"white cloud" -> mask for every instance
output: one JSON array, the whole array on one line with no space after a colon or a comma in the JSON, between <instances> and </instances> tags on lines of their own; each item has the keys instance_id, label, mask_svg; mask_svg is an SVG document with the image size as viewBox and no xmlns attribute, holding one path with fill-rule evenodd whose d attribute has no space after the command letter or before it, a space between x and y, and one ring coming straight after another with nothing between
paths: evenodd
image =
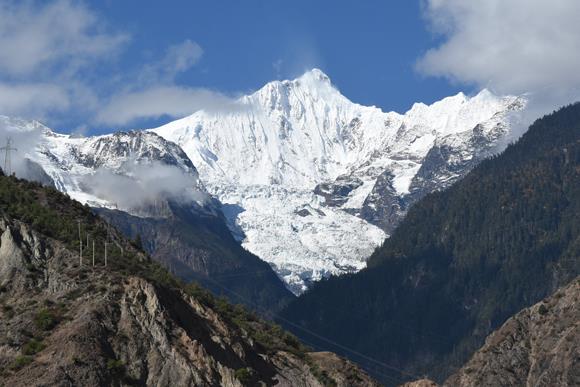
<instances>
[{"instance_id":1,"label":"white cloud","mask_svg":"<svg viewBox=\"0 0 580 387\"><path fill-rule=\"evenodd\" d=\"M103 21L98 19L95 15L81 3L68 0L59 0L49 3L43 3L28 1L5 1L0 4L0 69L5 75L18 76L28 76L37 72L45 73L57 65L65 63L68 68L81 66L89 62L100 59L107 59L111 52L117 51L128 38L125 34L113 34L103 31Z\"/></svg>"},{"instance_id":2,"label":"white cloud","mask_svg":"<svg viewBox=\"0 0 580 387\"><path fill-rule=\"evenodd\" d=\"M176 117L185 116L201 109L212 110L219 110L227 108L235 108L235 101L224 95L207 89L199 88L191 88L176 86L165 86L153 86L144 90L122 93L115 95L98 114L97 121L104 124L115 125L125 125L133 122L138 119L157 118L164 116Z\"/></svg>"},{"instance_id":3,"label":"white cloud","mask_svg":"<svg viewBox=\"0 0 580 387\"><path fill-rule=\"evenodd\" d=\"M111 30L104 19L88 7L84 1L60 0L45 2L0 0L0 114L45 120L56 113L81 115L86 119L85 124L127 124L141 118L170 117L183 116L201 108L211 108L231 102L228 98L209 90L175 86L175 78L198 63L203 54L203 49L195 42L188 39L174 45L168 46L161 58L107 77L99 74L99 82L95 83L96 70L102 74L102 65L106 66L122 52L130 38L127 34Z\"/></svg>"},{"instance_id":4,"label":"white cloud","mask_svg":"<svg viewBox=\"0 0 580 387\"><path fill-rule=\"evenodd\" d=\"M418 70L426 75L442 76L457 82L487 87L501 93L542 93L547 91L564 95L573 95L580 86L580 0L494 0L476 1L454 0L427 0L424 4L425 14L433 30L443 38L442 43L427 52L418 62Z\"/></svg>"},{"instance_id":5,"label":"white cloud","mask_svg":"<svg viewBox=\"0 0 580 387\"><path fill-rule=\"evenodd\" d=\"M34 125L27 126L24 131L23 125L27 125L27 122L21 122L16 119L12 119L5 117L0 117L0 140L1 146L5 146L8 138L12 140L11 146L17 149L11 153L11 167L10 172L14 172L18 177L35 180L40 176L33 173L27 160L31 153L35 152L37 147L43 138L42 127ZM6 173L4 161L0 165Z\"/></svg>"},{"instance_id":6,"label":"white cloud","mask_svg":"<svg viewBox=\"0 0 580 387\"><path fill-rule=\"evenodd\" d=\"M56 85L43 83L25 83L12 85L10 84L0 83L0 114L16 116L22 116L31 115L42 119L46 113L65 110L69 108L70 102L68 94L66 90Z\"/></svg>"},{"instance_id":7,"label":"white cloud","mask_svg":"<svg viewBox=\"0 0 580 387\"><path fill-rule=\"evenodd\" d=\"M105 31L106 22L101 19L81 2L69 0L58 0L50 2L26 1L8 1L0 1L0 114L45 120L55 114L89 112L99 105L95 89L87 83L92 70L104 62L108 62L118 54L128 39L126 34Z\"/></svg>"},{"instance_id":8,"label":"white cloud","mask_svg":"<svg viewBox=\"0 0 580 387\"><path fill-rule=\"evenodd\" d=\"M167 50L167 52L162 64L166 69L170 69L173 73L177 73L185 71L189 69L199 61L203 53L202 49L197 43L188 39L181 43L170 46Z\"/></svg>"},{"instance_id":9,"label":"white cloud","mask_svg":"<svg viewBox=\"0 0 580 387\"><path fill-rule=\"evenodd\" d=\"M123 174L116 173L106 168L97 169L95 173L84 177L81 183L88 192L96 196L117 204L121 209L130 209L149 204L159 198L169 199L191 203L191 201L203 202L208 199L208 195L198 189L198 176L181 170L177 166L168 165L155 161L149 162L145 161L139 162L133 159L128 159L122 167Z\"/></svg>"},{"instance_id":10,"label":"white cloud","mask_svg":"<svg viewBox=\"0 0 580 387\"><path fill-rule=\"evenodd\" d=\"M148 84L173 83L177 75L188 70L198 63L203 54L203 49L197 43L188 39L180 43L168 47L164 56L161 60L144 65L138 76L137 82L141 85Z\"/></svg>"}]
</instances>

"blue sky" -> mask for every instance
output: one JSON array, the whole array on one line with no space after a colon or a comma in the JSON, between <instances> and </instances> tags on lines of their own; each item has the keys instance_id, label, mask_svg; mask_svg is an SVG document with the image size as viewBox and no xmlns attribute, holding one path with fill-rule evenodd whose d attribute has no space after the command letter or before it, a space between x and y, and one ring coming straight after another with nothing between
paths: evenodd
<instances>
[{"instance_id":1,"label":"blue sky","mask_svg":"<svg viewBox=\"0 0 580 387\"><path fill-rule=\"evenodd\" d=\"M580 28L576 18L580 11L580 2L573 0L487 0L483 2L466 2L462 0L398 0L394 1L300 0L190 1L84 0L0 0L0 114L38 119L63 132L99 133L128 128L151 127L191 113L206 106L226 103L232 98L255 90L270 80L293 78L315 66L326 72L342 93L355 102L403 112L417 101L429 103L461 91L471 94L486 86L496 93L537 93L551 105L577 99L580 85Z\"/></svg>"},{"instance_id":2,"label":"blue sky","mask_svg":"<svg viewBox=\"0 0 580 387\"><path fill-rule=\"evenodd\" d=\"M141 1L127 1L105 1L95 7L114 25L123 26L134 38L130 50L123 57L124 65L132 66L153 56L162 54L166 46L189 39L198 43L204 52L200 62L179 77L179 83L212 88L229 92L245 92L253 90L271 80L293 78L310 68L317 67L325 71L346 96L359 103L377 105L386 109L405 110L415 101L434 101L459 90L458 86L453 87L445 80L419 75L413 68L420 55L433 45L433 36L427 30L421 15L419 2L406 0L392 1L373 0L369 1L278 1L172 1L170 6L140 6Z\"/></svg>"}]
</instances>

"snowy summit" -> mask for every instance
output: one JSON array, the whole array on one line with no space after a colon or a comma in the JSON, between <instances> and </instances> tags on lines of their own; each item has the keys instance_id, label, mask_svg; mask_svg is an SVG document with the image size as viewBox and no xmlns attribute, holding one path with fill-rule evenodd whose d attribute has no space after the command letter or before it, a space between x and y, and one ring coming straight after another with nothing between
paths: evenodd
<instances>
[{"instance_id":1,"label":"snowy summit","mask_svg":"<svg viewBox=\"0 0 580 387\"><path fill-rule=\"evenodd\" d=\"M314 69L294 80L270 82L253 94L241 97L232 111L198 111L189 116L152 130L161 136L180 145L199 171L200 178L209 191L222 202L232 230L246 248L271 264L295 294L304 291L310 283L328 275L357 271L365 266L365 260L386 237L411 203L428 192L446 187L469 171L479 160L501 149L510 135L509 113L523 108L526 101L516 96L499 97L486 90L472 97L459 94L428 105L417 103L404 115L354 103L341 94L322 71Z\"/></svg>"}]
</instances>

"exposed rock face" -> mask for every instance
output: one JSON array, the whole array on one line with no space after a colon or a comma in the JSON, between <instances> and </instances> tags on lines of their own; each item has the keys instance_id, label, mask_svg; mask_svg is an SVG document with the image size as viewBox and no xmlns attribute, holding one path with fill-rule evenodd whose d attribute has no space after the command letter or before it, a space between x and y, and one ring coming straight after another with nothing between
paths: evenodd
<instances>
[{"instance_id":1,"label":"exposed rock face","mask_svg":"<svg viewBox=\"0 0 580 387\"><path fill-rule=\"evenodd\" d=\"M188 293L182 288L169 287L132 272L131 266L116 266L110 262L108 268L102 267L102 256L97 258L97 265L79 267L79 257L60 242L43 236L21 222L2 215L0 222L0 384L8 386L74 385L83 386L110 385L185 386L242 386L246 385L309 386L322 386L323 377L330 377L339 386L374 386L374 382L351 364L330 354L309 354L299 351L286 351L275 346L265 348L251 333L228 316L235 309L222 304L210 303L203 292L198 295ZM149 259L137 250L114 230L111 240L138 264ZM275 335L270 338L266 324L257 319L250 323L275 343Z\"/></svg>"},{"instance_id":2,"label":"exposed rock face","mask_svg":"<svg viewBox=\"0 0 580 387\"><path fill-rule=\"evenodd\" d=\"M401 385L400 387L438 387L438 384L428 379L421 379L412 382L408 382Z\"/></svg>"},{"instance_id":3,"label":"exposed rock face","mask_svg":"<svg viewBox=\"0 0 580 387\"><path fill-rule=\"evenodd\" d=\"M341 175L334 182L318 184L314 190L314 194L321 196L325 199L324 205L331 207L340 207L348 201L348 195L363 184L363 181L357 178L350 178L347 176Z\"/></svg>"},{"instance_id":4,"label":"exposed rock face","mask_svg":"<svg viewBox=\"0 0 580 387\"><path fill-rule=\"evenodd\" d=\"M580 384L580 276L569 285L538 304L523 310L507 321L503 326L488 337L484 345L471 359L467 364L445 382L445 386L579 386Z\"/></svg>"},{"instance_id":5,"label":"exposed rock face","mask_svg":"<svg viewBox=\"0 0 580 387\"><path fill-rule=\"evenodd\" d=\"M388 233L391 233L407 211L409 205L408 201L400 197L393 186L394 176L390 171L384 171L377 179L369 196L366 198L360 211L360 216L372 223L378 225Z\"/></svg>"}]
</instances>

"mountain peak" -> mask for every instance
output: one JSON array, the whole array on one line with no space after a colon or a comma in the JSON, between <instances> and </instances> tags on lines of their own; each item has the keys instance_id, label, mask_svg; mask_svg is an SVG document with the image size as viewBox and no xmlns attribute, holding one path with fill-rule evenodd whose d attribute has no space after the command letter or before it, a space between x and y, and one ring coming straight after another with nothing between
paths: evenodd
<instances>
[{"instance_id":1,"label":"mountain peak","mask_svg":"<svg viewBox=\"0 0 580 387\"><path fill-rule=\"evenodd\" d=\"M307 71L298 78L295 80L314 80L320 82L326 83L330 85L332 83L328 75L326 74L321 70L317 68L311 68L313 69Z\"/></svg>"},{"instance_id":2,"label":"mountain peak","mask_svg":"<svg viewBox=\"0 0 580 387\"><path fill-rule=\"evenodd\" d=\"M223 202L243 210L227 215L233 230L241 229L246 237L242 242L246 248L271 263L295 293L306 290L307 284L327 275L356 271L364 267L366 258L385 237L385 230L391 230L415 197L446 186L462 176L496 145L496 140L510 130L504 117L508 104L499 98L488 101L471 101L462 93L428 105L418 103L404 115L354 103L340 93L324 72L315 68L295 79L270 82L251 95L241 98L246 110L225 115L196 114L185 121L177 121L153 130L163 137L180 144L198 170L205 186ZM473 129L479 124L497 137L475 143ZM450 151L446 159L435 158L442 146Z\"/></svg>"},{"instance_id":3,"label":"mountain peak","mask_svg":"<svg viewBox=\"0 0 580 387\"><path fill-rule=\"evenodd\" d=\"M299 115L307 110L305 106L312 106L317 105L322 109L329 104L337 106L351 105L351 102L341 94L339 90L331 83L330 78L319 69L315 68L306 72L296 79L291 80L273 81L266 84L254 93L250 95L242 97L243 103L249 104L269 112L275 111L290 115L292 110Z\"/></svg>"}]
</instances>

